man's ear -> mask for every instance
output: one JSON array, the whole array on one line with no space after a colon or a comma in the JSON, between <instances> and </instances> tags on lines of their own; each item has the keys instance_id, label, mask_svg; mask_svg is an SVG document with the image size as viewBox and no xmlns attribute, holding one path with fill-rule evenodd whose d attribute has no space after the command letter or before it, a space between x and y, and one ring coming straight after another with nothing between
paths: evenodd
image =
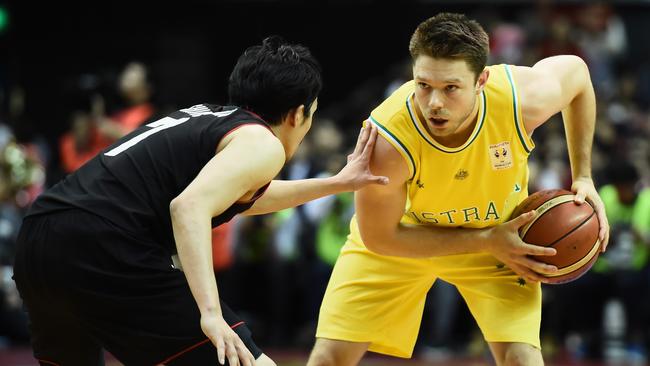
<instances>
[{"instance_id":1,"label":"man's ear","mask_svg":"<svg viewBox=\"0 0 650 366\"><path fill-rule=\"evenodd\" d=\"M483 90L486 84L489 77L489 70L490 69L486 68L481 73L478 78L476 85L476 94L480 94L482 90Z\"/></svg>"},{"instance_id":2,"label":"man's ear","mask_svg":"<svg viewBox=\"0 0 650 366\"><path fill-rule=\"evenodd\" d=\"M292 127L296 127L301 126L304 121L305 117L304 112L305 106L301 104L301 105L289 111L287 117L289 120L289 125Z\"/></svg>"}]
</instances>

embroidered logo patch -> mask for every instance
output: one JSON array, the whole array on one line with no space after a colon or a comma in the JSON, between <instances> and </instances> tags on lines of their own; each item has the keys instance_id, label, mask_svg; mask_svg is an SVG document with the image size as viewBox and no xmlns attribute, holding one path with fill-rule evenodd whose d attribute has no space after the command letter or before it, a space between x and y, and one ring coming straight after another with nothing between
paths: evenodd
<instances>
[{"instance_id":1,"label":"embroidered logo patch","mask_svg":"<svg viewBox=\"0 0 650 366\"><path fill-rule=\"evenodd\" d=\"M489 150L491 165L494 170L499 170L511 168L513 166L512 153L510 147L510 142L505 141L500 143L489 146Z\"/></svg>"},{"instance_id":2,"label":"embroidered logo patch","mask_svg":"<svg viewBox=\"0 0 650 366\"><path fill-rule=\"evenodd\" d=\"M469 175L468 171L464 169L460 169L456 174L454 177L455 179L459 180L463 180L469 176Z\"/></svg>"}]
</instances>

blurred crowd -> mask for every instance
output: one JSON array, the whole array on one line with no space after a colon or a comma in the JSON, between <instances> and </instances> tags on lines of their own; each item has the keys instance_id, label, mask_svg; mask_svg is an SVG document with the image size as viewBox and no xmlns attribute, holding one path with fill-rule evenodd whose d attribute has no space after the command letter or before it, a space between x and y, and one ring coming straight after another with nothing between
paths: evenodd
<instances>
[{"instance_id":1,"label":"blurred crowd","mask_svg":"<svg viewBox=\"0 0 650 366\"><path fill-rule=\"evenodd\" d=\"M484 24L491 36L491 64L504 63L532 66L538 59L559 54L575 54L587 61L597 96L597 121L592 158L594 178L605 203L612 229L609 249L586 276L570 284L544 287L543 350L548 357L605 359L613 363L645 363L650 349L650 140L650 65L636 63L629 57L631 48L647 46L629 44L629 34L643 29L629 29L618 8L602 3L562 6L541 2L505 20L496 13L468 14ZM253 328L259 345L278 348L307 349L312 345L320 302L339 251L348 232L348 222L354 212L352 193L319 199L296 208L262 216L237 218L213 231L214 262L221 294ZM27 342L28 336L19 298L11 280L13 244L25 210L41 191L72 171L120 137L142 124L151 122L179 106L157 106L155 99L155 85L146 64L134 61L120 67L112 79L85 74L77 75L67 99L67 131L52 143L35 132L19 140L12 130L19 129L24 106L24 92L18 84L5 91L0 121L0 347ZM320 107L311 131L296 155L281 173L283 180L333 175L344 165L362 120L394 89L410 78L410 59L405 61L388 67L383 75L367 75L367 80L341 95L341 99ZM443 359L459 354L481 355L489 352L455 288L439 280L430 291L415 355L422 358ZM530 193L541 189L570 188L571 178L563 126L559 115L533 133L536 147L530 158Z\"/></svg>"}]
</instances>

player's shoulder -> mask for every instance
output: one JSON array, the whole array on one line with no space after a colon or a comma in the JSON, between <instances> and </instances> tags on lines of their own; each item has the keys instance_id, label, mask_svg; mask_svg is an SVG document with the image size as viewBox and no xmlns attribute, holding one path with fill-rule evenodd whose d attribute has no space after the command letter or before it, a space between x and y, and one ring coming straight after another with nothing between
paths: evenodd
<instances>
[{"instance_id":1,"label":"player's shoulder","mask_svg":"<svg viewBox=\"0 0 650 366\"><path fill-rule=\"evenodd\" d=\"M273 133L262 125L252 124L247 124L235 130L224 138L220 143L218 148L217 155L226 149L234 152L242 164L255 167L255 173L270 179L277 174L284 164L286 160L286 155L283 144Z\"/></svg>"},{"instance_id":2,"label":"player's shoulder","mask_svg":"<svg viewBox=\"0 0 650 366\"><path fill-rule=\"evenodd\" d=\"M283 145L282 144L269 127L259 123L252 122L250 123L245 123L238 126L231 130L225 138L229 138L229 140L236 140L240 143L248 145L255 148L255 150L266 149L271 150L276 150Z\"/></svg>"},{"instance_id":3,"label":"player's shoulder","mask_svg":"<svg viewBox=\"0 0 650 366\"><path fill-rule=\"evenodd\" d=\"M235 127L228 135L254 144L256 143L262 145L275 145L279 144L282 145L278 139L273 133L269 127L260 123L256 123L256 121L252 121L249 123L244 123Z\"/></svg>"},{"instance_id":4,"label":"player's shoulder","mask_svg":"<svg viewBox=\"0 0 650 366\"><path fill-rule=\"evenodd\" d=\"M531 96L543 96L555 90L554 86L557 84L557 79L552 71L546 69L517 65L508 65L508 72L513 84L517 84L517 88L521 93L525 93ZM534 102L536 99L532 97L531 102Z\"/></svg>"},{"instance_id":5,"label":"player's shoulder","mask_svg":"<svg viewBox=\"0 0 650 366\"><path fill-rule=\"evenodd\" d=\"M546 103L546 99L556 91L556 79L546 70L527 66L504 64L488 65L489 75L486 87L489 99L491 94L499 95L500 93L515 99L518 104L523 108L532 108L543 107Z\"/></svg>"},{"instance_id":6,"label":"player's shoulder","mask_svg":"<svg viewBox=\"0 0 650 366\"><path fill-rule=\"evenodd\" d=\"M516 86L522 113L523 119L527 125L532 126L526 129L531 131L550 117L554 112L551 113L551 106L556 105L558 98L561 98L563 91L556 74L553 70L548 69L524 66L512 66L512 75Z\"/></svg>"},{"instance_id":7,"label":"player's shoulder","mask_svg":"<svg viewBox=\"0 0 650 366\"><path fill-rule=\"evenodd\" d=\"M513 87L517 88L533 82L537 83L549 76L547 71L538 69L528 66L505 64L497 64L486 66L486 69L489 71L488 86L497 87L502 87L508 89Z\"/></svg>"},{"instance_id":8,"label":"player's shoulder","mask_svg":"<svg viewBox=\"0 0 650 366\"><path fill-rule=\"evenodd\" d=\"M245 141L254 155L269 155L267 156L274 159L281 157L284 159L285 152L283 144L280 140L272 131L268 126L260 124L253 123L243 125L232 133L237 134L241 140Z\"/></svg>"}]
</instances>

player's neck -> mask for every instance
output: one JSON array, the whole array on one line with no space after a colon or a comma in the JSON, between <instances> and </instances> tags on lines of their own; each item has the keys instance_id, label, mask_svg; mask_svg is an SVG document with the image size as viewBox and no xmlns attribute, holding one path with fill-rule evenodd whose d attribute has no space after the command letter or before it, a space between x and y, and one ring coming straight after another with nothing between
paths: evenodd
<instances>
[{"instance_id":1,"label":"player's neck","mask_svg":"<svg viewBox=\"0 0 650 366\"><path fill-rule=\"evenodd\" d=\"M436 135L432 133L427 121L424 118L418 107L417 108L417 112L418 116L429 133L430 136L443 146L450 148L455 148L463 145L469 138L472 134L476 126L479 112L480 101L478 95L470 113L465 117L463 121L455 131L449 135L443 136Z\"/></svg>"},{"instance_id":2,"label":"player's neck","mask_svg":"<svg viewBox=\"0 0 650 366\"><path fill-rule=\"evenodd\" d=\"M287 128L287 123L281 123L276 125L272 125L270 128L275 136L281 143L287 156L287 161L289 158L290 145L289 136L289 132Z\"/></svg>"}]
</instances>

